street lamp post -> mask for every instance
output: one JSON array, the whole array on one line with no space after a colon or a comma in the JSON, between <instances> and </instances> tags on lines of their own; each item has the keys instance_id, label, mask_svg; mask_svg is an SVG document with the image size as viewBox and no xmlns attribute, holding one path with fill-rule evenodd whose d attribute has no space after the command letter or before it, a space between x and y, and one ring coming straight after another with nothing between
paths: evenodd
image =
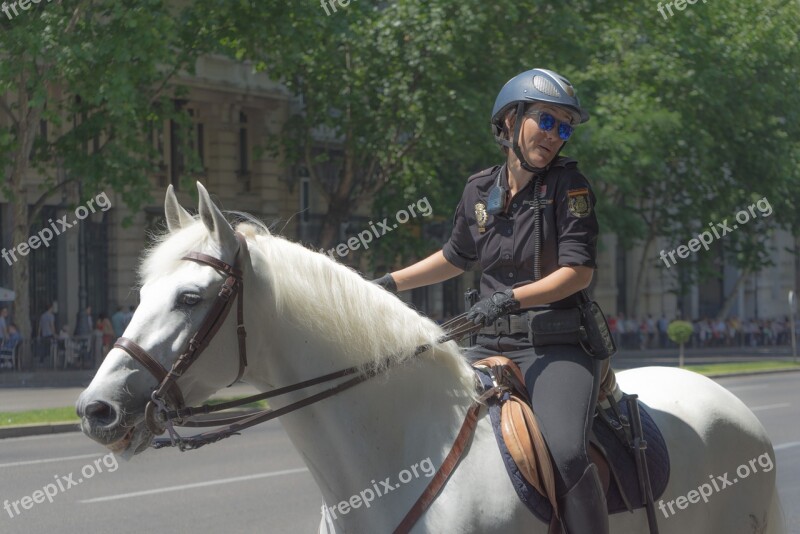
<instances>
[{"instance_id":1,"label":"street lamp post","mask_svg":"<svg viewBox=\"0 0 800 534\"><path fill-rule=\"evenodd\" d=\"M793 363L797 364L797 348L795 326L795 295L793 290L790 290L788 294L788 299L790 315L790 322L792 342Z\"/></svg>"}]
</instances>

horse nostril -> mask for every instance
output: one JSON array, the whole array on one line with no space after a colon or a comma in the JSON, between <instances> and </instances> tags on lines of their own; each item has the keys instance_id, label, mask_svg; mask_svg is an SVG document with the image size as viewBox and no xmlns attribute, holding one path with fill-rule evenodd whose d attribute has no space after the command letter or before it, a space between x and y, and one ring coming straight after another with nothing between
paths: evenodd
<instances>
[{"instance_id":1,"label":"horse nostril","mask_svg":"<svg viewBox=\"0 0 800 534\"><path fill-rule=\"evenodd\" d=\"M108 426L116 422L117 414L115 409L109 404L102 401L94 401L85 406L84 412L84 416L91 421L101 426Z\"/></svg>"}]
</instances>

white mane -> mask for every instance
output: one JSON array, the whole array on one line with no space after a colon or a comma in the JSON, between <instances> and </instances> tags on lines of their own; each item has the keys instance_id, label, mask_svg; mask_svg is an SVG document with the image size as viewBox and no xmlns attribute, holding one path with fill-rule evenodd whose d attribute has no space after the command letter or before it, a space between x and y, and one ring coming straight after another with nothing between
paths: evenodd
<instances>
[{"instance_id":1,"label":"white mane","mask_svg":"<svg viewBox=\"0 0 800 534\"><path fill-rule=\"evenodd\" d=\"M254 273L266 278L261 286L269 288L269 295L265 295L264 305L272 307L280 316L330 341L332 351L338 348L342 368L351 366L382 367L392 362L399 363L411 357L418 345L434 343L444 332L436 323L412 310L405 303L381 288L364 280L358 273L326 256L279 236L272 235L264 224L247 214L236 214L247 221L239 223L235 228L247 238ZM138 270L142 283L161 276L180 265L181 257L191 250L204 250L213 255L217 247L203 224L198 221L175 232L155 237L155 243L145 254ZM466 390L472 392L474 388L474 375L455 342L448 342L422 354L418 358L433 358L445 363L459 376ZM245 282L251 292L254 285Z\"/></svg>"}]
</instances>

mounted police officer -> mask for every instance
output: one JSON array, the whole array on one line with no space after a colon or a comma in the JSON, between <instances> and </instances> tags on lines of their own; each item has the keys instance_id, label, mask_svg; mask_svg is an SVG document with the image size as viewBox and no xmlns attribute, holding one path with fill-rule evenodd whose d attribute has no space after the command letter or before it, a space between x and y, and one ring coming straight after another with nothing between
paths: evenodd
<instances>
[{"instance_id":1,"label":"mounted police officer","mask_svg":"<svg viewBox=\"0 0 800 534\"><path fill-rule=\"evenodd\" d=\"M595 198L590 185L573 160L559 155L577 125L590 120L568 79L544 68L524 72L508 81L497 96L491 118L495 138L506 154L506 163L470 176L455 214L453 233L442 250L415 264L375 280L390 291L405 290L441 282L479 265L482 270L480 299L469 311L467 317L483 327L467 356L474 360L500 353L520 365L535 412L554 458L560 513L569 534L603 534L608 532L606 501L597 470L587 457L588 438L599 388L602 360L592 357L578 334L585 319L577 312L586 299L580 294L591 282L596 265L597 221L594 208Z\"/></svg>"}]
</instances>

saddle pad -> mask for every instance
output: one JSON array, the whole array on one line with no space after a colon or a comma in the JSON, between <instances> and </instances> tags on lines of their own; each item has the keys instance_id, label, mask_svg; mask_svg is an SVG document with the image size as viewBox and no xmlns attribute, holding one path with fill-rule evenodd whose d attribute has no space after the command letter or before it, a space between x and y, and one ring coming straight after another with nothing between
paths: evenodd
<instances>
[{"instance_id":1,"label":"saddle pad","mask_svg":"<svg viewBox=\"0 0 800 534\"><path fill-rule=\"evenodd\" d=\"M503 439L500 403L491 398L488 403L488 411L501 456L511 481L519 498L537 518L546 523L551 522L552 508L547 498L537 491L525 478L514 460ZM599 441L605 449L609 463L612 463L620 477L620 481L635 510L643 507L639 489L635 460L630 448L622 444L613 432L596 417L593 430ZM670 465L669 456L663 436L645 407L640 402L640 416L645 439L648 445L647 452L647 463L654 499L657 500L664 492L669 479ZM627 511L618 486L612 477L607 499L607 506L610 514ZM482 372L475 372L485 391L493 386L490 378ZM627 403L622 403L619 410L627 416L628 412Z\"/></svg>"},{"instance_id":2,"label":"saddle pad","mask_svg":"<svg viewBox=\"0 0 800 534\"><path fill-rule=\"evenodd\" d=\"M624 446L609 427L596 417L593 430L598 440L605 449L607 459L613 466L620 477L620 482L633 507L638 508L643 507L639 486L635 460L630 448ZM669 454L662 434L644 405L640 401L639 408L644 437L647 443L646 455L648 470L654 499L656 503L666 489L670 473L670 463ZM627 511L618 487L612 476L612 481L607 498L608 509L610 514ZM619 407L621 413L628 417L629 413L627 402L620 402Z\"/></svg>"}]
</instances>

